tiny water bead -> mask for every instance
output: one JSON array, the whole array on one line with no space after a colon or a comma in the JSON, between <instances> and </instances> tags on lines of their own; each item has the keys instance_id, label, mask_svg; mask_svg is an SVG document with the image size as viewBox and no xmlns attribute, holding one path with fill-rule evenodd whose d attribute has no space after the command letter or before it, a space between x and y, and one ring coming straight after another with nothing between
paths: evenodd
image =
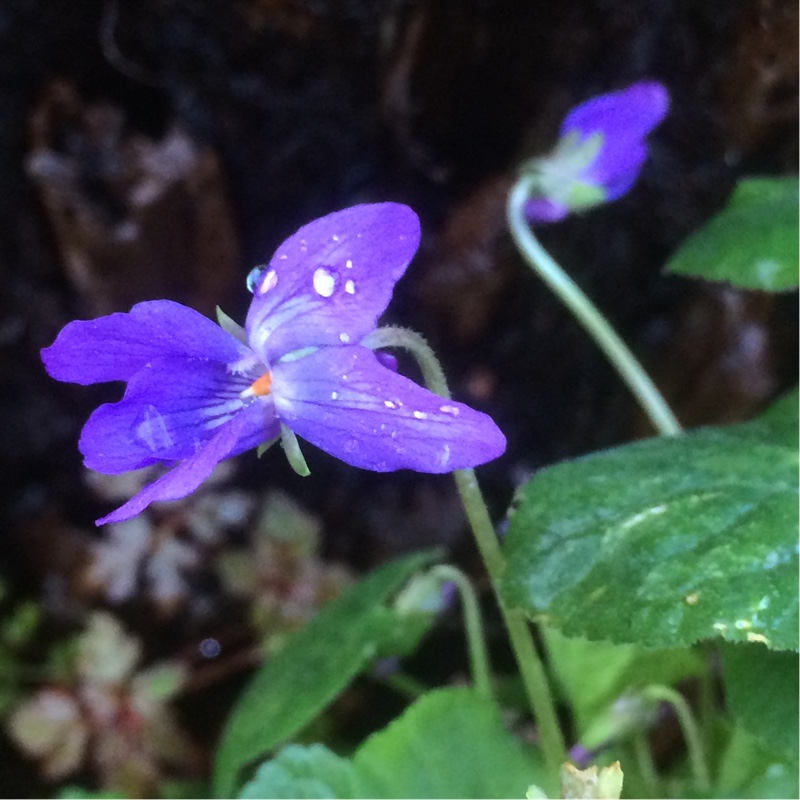
<instances>
[{"instance_id":1,"label":"tiny water bead","mask_svg":"<svg viewBox=\"0 0 800 800\"><path fill-rule=\"evenodd\" d=\"M248 274L246 281L247 288L252 293L265 294L277 285L278 279L277 273L267 265L260 265L253 268Z\"/></svg>"},{"instance_id":2,"label":"tiny water bead","mask_svg":"<svg viewBox=\"0 0 800 800\"><path fill-rule=\"evenodd\" d=\"M330 272L326 267L320 267L313 273L313 285L315 290L320 296L328 298L332 296L334 292L336 284L336 276Z\"/></svg>"},{"instance_id":3,"label":"tiny water bead","mask_svg":"<svg viewBox=\"0 0 800 800\"><path fill-rule=\"evenodd\" d=\"M213 638L207 638L202 641L199 646L199 649L202 655L206 658L215 658L221 653L221 647L218 641Z\"/></svg>"},{"instance_id":4,"label":"tiny water bead","mask_svg":"<svg viewBox=\"0 0 800 800\"><path fill-rule=\"evenodd\" d=\"M166 421L163 416L154 405L147 405L141 413L134 426L136 440L144 445L153 452L163 451L173 447L174 440L167 427Z\"/></svg>"},{"instance_id":5,"label":"tiny water bead","mask_svg":"<svg viewBox=\"0 0 800 800\"><path fill-rule=\"evenodd\" d=\"M268 266L266 265L259 265L251 269L246 278L246 285L251 294L255 292L263 273L267 270Z\"/></svg>"}]
</instances>

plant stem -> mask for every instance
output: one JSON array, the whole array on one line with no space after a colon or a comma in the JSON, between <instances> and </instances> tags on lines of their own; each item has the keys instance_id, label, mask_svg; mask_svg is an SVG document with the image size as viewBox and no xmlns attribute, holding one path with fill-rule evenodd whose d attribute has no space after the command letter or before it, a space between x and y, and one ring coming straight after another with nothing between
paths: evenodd
<instances>
[{"instance_id":1,"label":"plant stem","mask_svg":"<svg viewBox=\"0 0 800 800\"><path fill-rule=\"evenodd\" d=\"M454 478L480 553L488 572L505 623L527 695L539 729L544 757L551 774L557 777L562 763L566 760L566 749L544 668L532 640L527 620L522 611L506 606L499 593L500 580L505 567L505 561L488 511L473 470L455 470ZM419 364L425 383L431 391L447 399L450 395L446 380L437 358L422 336L406 329L386 326L373 332L362 341L362 345L375 349L381 347L402 347L411 353Z\"/></svg>"},{"instance_id":2,"label":"plant stem","mask_svg":"<svg viewBox=\"0 0 800 800\"><path fill-rule=\"evenodd\" d=\"M681 427L661 394L632 353L608 322L584 293L542 246L534 234L524 214L525 201L531 196L534 182L531 178L521 178L511 191L507 206L507 219L512 236L520 252L526 261L571 312L605 354L620 376L630 389L660 435L675 435L681 432Z\"/></svg>"},{"instance_id":3,"label":"plant stem","mask_svg":"<svg viewBox=\"0 0 800 800\"><path fill-rule=\"evenodd\" d=\"M687 747L692 770L698 789L702 792L708 792L711 787L711 780L701 734L688 703L680 693L670 687L658 684L648 686L642 690L642 697L652 700L669 703L673 708L682 730Z\"/></svg>"},{"instance_id":4,"label":"plant stem","mask_svg":"<svg viewBox=\"0 0 800 800\"><path fill-rule=\"evenodd\" d=\"M655 767L646 732L644 731L639 731L632 736L631 742L635 758L642 778L646 783L651 797L657 797L661 794L659 777Z\"/></svg>"},{"instance_id":5,"label":"plant stem","mask_svg":"<svg viewBox=\"0 0 800 800\"><path fill-rule=\"evenodd\" d=\"M453 582L459 591L462 603L465 625L465 630L470 657L472 675L476 691L488 700L493 698L491 673L481 612L477 596L471 581L464 572L454 566L442 564L432 568L431 573L445 581Z\"/></svg>"}]
</instances>

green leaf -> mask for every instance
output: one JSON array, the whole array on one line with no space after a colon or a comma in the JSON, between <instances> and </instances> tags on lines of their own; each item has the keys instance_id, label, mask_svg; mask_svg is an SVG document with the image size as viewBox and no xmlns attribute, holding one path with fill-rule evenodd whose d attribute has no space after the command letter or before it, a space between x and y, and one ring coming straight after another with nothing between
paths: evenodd
<instances>
[{"instance_id":1,"label":"green leaf","mask_svg":"<svg viewBox=\"0 0 800 800\"><path fill-rule=\"evenodd\" d=\"M435 554L429 552L415 554L388 564L367 576L332 603L326 606L303 628L286 641L286 645L257 672L237 703L228 721L218 750L215 768L215 792L223 797L233 795L240 769L294 736L327 706L376 656L385 652L391 644L411 646L418 640L420 631L413 641L397 632L404 629L405 617L387 604L416 571L431 561ZM428 625L433 621L433 615L428 616Z\"/></svg>"},{"instance_id":2,"label":"green leaf","mask_svg":"<svg viewBox=\"0 0 800 800\"><path fill-rule=\"evenodd\" d=\"M615 707L616 701L627 691L655 683L669 685L689 677L701 674L705 667L705 660L699 652L688 648L645 649L632 645L620 645L602 641L590 641L584 638L568 638L555 630L544 627L543 631L553 674L564 696L572 706L578 737L585 748L595 748L608 739L623 736L627 733L623 711Z\"/></svg>"},{"instance_id":3,"label":"green leaf","mask_svg":"<svg viewBox=\"0 0 800 800\"><path fill-rule=\"evenodd\" d=\"M509 563L501 588L505 601L568 635L655 647L686 645L717 635L732 641L760 641L776 649L798 648L798 586L797 415L789 425L786 414L771 411L765 420L724 428L699 429L679 437L652 439L555 466L536 475L520 492L520 506L512 517L504 548Z\"/></svg>"},{"instance_id":4,"label":"green leaf","mask_svg":"<svg viewBox=\"0 0 800 800\"><path fill-rule=\"evenodd\" d=\"M505 729L498 710L493 703L467 688L448 688L426 694L386 728L372 735L357 751L351 761L339 757L320 745L287 747L260 768L241 796L251 798L365 798L521 798L530 783L541 783L545 773L536 752L519 741Z\"/></svg>"},{"instance_id":5,"label":"green leaf","mask_svg":"<svg viewBox=\"0 0 800 800\"><path fill-rule=\"evenodd\" d=\"M335 754L322 745L315 744L310 746L288 745L279 752L274 759L266 762L259 768L252 780L245 785L238 798L262 798L269 800L284 798L355 798L355 775L352 762Z\"/></svg>"},{"instance_id":6,"label":"green leaf","mask_svg":"<svg viewBox=\"0 0 800 800\"><path fill-rule=\"evenodd\" d=\"M723 650L724 675L727 705L731 714L773 754L779 759L797 761L800 742L798 735L800 720L798 713L798 694L800 687L798 676L798 655L793 652L779 652L771 651L759 644L727 645Z\"/></svg>"},{"instance_id":7,"label":"green leaf","mask_svg":"<svg viewBox=\"0 0 800 800\"><path fill-rule=\"evenodd\" d=\"M385 798L521 798L529 784L549 784L537 753L514 738L505 728L495 704L466 688L448 688L429 693L421 698L387 728L373 735L357 751L353 760L357 775L358 797Z\"/></svg>"},{"instance_id":8,"label":"green leaf","mask_svg":"<svg viewBox=\"0 0 800 800\"><path fill-rule=\"evenodd\" d=\"M775 291L791 289L798 286L798 182L795 177L783 178L754 178L740 181L727 207L687 240L667 264L666 271L678 274L699 277L714 281L725 281L739 287Z\"/></svg>"},{"instance_id":9,"label":"green leaf","mask_svg":"<svg viewBox=\"0 0 800 800\"><path fill-rule=\"evenodd\" d=\"M730 734L721 761L716 782L714 797L723 798L788 798L800 796L798 792L799 787L797 765L783 761L775 753L771 753L763 747L758 740L740 726L736 725Z\"/></svg>"}]
</instances>

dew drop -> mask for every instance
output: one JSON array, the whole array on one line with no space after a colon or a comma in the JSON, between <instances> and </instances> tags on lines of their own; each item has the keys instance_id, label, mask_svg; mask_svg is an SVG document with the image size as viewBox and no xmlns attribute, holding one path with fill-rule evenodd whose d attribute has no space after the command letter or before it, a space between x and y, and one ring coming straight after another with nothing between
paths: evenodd
<instances>
[{"instance_id":1,"label":"dew drop","mask_svg":"<svg viewBox=\"0 0 800 800\"><path fill-rule=\"evenodd\" d=\"M263 273L267 270L267 265L260 265L253 268L248 274L246 280L246 288L252 293L254 293Z\"/></svg>"},{"instance_id":2,"label":"dew drop","mask_svg":"<svg viewBox=\"0 0 800 800\"><path fill-rule=\"evenodd\" d=\"M332 239L334 242L338 242L340 237L338 235L334 234L332 235Z\"/></svg>"},{"instance_id":3,"label":"dew drop","mask_svg":"<svg viewBox=\"0 0 800 800\"><path fill-rule=\"evenodd\" d=\"M345 267L348 269L352 269L354 265L352 260L351 259L347 259L345 263Z\"/></svg>"},{"instance_id":4,"label":"dew drop","mask_svg":"<svg viewBox=\"0 0 800 800\"><path fill-rule=\"evenodd\" d=\"M414 411L413 412L413 416L417 419L422 420L427 419L428 415L424 412L416 410Z\"/></svg>"},{"instance_id":5,"label":"dew drop","mask_svg":"<svg viewBox=\"0 0 800 800\"><path fill-rule=\"evenodd\" d=\"M331 394L331 399L333 400L337 400L339 396L338 392L334 391Z\"/></svg>"},{"instance_id":6,"label":"dew drop","mask_svg":"<svg viewBox=\"0 0 800 800\"><path fill-rule=\"evenodd\" d=\"M278 281L278 276L274 269L270 269L263 277L258 288L258 293L262 295L265 294L276 286Z\"/></svg>"},{"instance_id":7,"label":"dew drop","mask_svg":"<svg viewBox=\"0 0 800 800\"><path fill-rule=\"evenodd\" d=\"M158 452L169 449L174 443L173 439L168 430L165 419L153 405L149 405L144 408L142 420L136 425L135 432L136 438L154 452Z\"/></svg>"},{"instance_id":8,"label":"dew drop","mask_svg":"<svg viewBox=\"0 0 800 800\"><path fill-rule=\"evenodd\" d=\"M316 292L321 296L326 298L332 296L335 287L336 279L329 271L321 267L314 272L313 279L313 285Z\"/></svg>"},{"instance_id":9,"label":"dew drop","mask_svg":"<svg viewBox=\"0 0 800 800\"><path fill-rule=\"evenodd\" d=\"M459 412L458 407L451 405L442 405L439 410L444 413L454 416L458 416Z\"/></svg>"},{"instance_id":10,"label":"dew drop","mask_svg":"<svg viewBox=\"0 0 800 800\"><path fill-rule=\"evenodd\" d=\"M344 332L340 333L339 338L342 343L347 344L350 340L350 338L348 334Z\"/></svg>"},{"instance_id":11,"label":"dew drop","mask_svg":"<svg viewBox=\"0 0 800 800\"><path fill-rule=\"evenodd\" d=\"M213 658L219 655L221 651L221 647L218 641L213 638L207 638L202 641L199 646L200 653L206 658Z\"/></svg>"},{"instance_id":12,"label":"dew drop","mask_svg":"<svg viewBox=\"0 0 800 800\"><path fill-rule=\"evenodd\" d=\"M385 406L390 409L394 409L397 407L395 403L389 400L385 400L384 403Z\"/></svg>"},{"instance_id":13,"label":"dew drop","mask_svg":"<svg viewBox=\"0 0 800 800\"><path fill-rule=\"evenodd\" d=\"M345 290L348 294L355 295L355 285L353 280L347 280L345 284Z\"/></svg>"}]
</instances>

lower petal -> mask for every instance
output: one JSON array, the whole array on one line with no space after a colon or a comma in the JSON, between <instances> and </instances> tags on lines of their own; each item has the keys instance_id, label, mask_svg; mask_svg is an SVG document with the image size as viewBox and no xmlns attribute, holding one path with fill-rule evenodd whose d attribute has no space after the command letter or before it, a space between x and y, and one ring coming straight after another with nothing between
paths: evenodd
<instances>
[{"instance_id":1,"label":"lower petal","mask_svg":"<svg viewBox=\"0 0 800 800\"><path fill-rule=\"evenodd\" d=\"M139 514L153 502L180 499L194 492L210 475L219 462L235 454L237 446L245 432L247 421L244 416L238 416L222 426L210 440L193 456L185 460L165 475L146 487L125 504L110 514L96 521L97 526L123 521Z\"/></svg>"},{"instance_id":2,"label":"lower petal","mask_svg":"<svg viewBox=\"0 0 800 800\"><path fill-rule=\"evenodd\" d=\"M273 388L276 410L281 421L302 437L348 464L375 471L383 472L406 468L429 473L443 473L484 463L502 455L506 446L506 439L490 417L463 404L440 397L381 365L373 352L364 347L323 348L300 360L276 365L273 369Z\"/></svg>"}]
</instances>

